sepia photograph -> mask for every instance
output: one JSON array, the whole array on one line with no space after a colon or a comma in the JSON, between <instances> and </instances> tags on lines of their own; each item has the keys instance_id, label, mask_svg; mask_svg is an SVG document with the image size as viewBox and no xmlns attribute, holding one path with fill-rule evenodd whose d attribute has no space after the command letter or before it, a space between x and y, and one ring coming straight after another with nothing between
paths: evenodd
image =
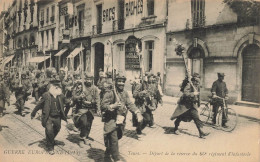
<instances>
[{"instance_id":1,"label":"sepia photograph","mask_svg":"<svg viewBox=\"0 0 260 162\"><path fill-rule=\"evenodd\" d=\"M0 162L143 162L260 162L260 156L260 0L0 0Z\"/></svg>"}]
</instances>

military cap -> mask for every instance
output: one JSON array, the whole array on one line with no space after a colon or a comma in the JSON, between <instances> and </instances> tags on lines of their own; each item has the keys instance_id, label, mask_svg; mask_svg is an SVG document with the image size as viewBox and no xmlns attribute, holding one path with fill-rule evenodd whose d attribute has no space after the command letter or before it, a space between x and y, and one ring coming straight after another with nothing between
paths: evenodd
<instances>
[{"instance_id":1,"label":"military cap","mask_svg":"<svg viewBox=\"0 0 260 162\"><path fill-rule=\"evenodd\" d=\"M224 73L220 73L219 71L218 76L220 76L224 77L226 75Z\"/></svg>"},{"instance_id":2,"label":"military cap","mask_svg":"<svg viewBox=\"0 0 260 162\"><path fill-rule=\"evenodd\" d=\"M65 71L65 69L64 68L60 68L60 71Z\"/></svg>"},{"instance_id":3,"label":"military cap","mask_svg":"<svg viewBox=\"0 0 260 162\"><path fill-rule=\"evenodd\" d=\"M107 77L112 77L112 72L108 71L110 72L106 72Z\"/></svg>"},{"instance_id":4,"label":"military cap","mask_svg":"<svg viewBox=\"0 0 260 162\"><path fill-rule=\"evenodd\" d=\"M60 84L61 84L60 80L58 79L53 79L49 81L49 83L54 85L61 86Z\"/></svg>"},{"instance_id":5,"label":"military cap","mask_svg":"<svg viewBox=\"0 0 260 162\"><path fill-rule=\"evenodd\" d=\"M104 72L100 72L99 75L99 77L105 77Z\"/></svg>"},{"instance_id":6,"label":"military cap","mask_svg":"<svg viewBox=\"0 0 260 162\"><path fill-rule=\"evenodd\" d=\"M116 80L120 79L124 79L122 80L126 81L126 77L120 74L117 74L116 76Z\"/></svg>"},{"instance_id":7,"label":"military cap","mask_svg":"<svg viewBox=\"0 0 260 162\"><path fill-rule=\"evenodd\" d=\"M85 78L94 78L94 75L92 73L88 72L85 73Z\"/></svg>"},{"instance_id":8,"label":"military cap","mask_svg":"<svg viewBox=\"0 0 260 162\"><path fill-rule=\"evenodd\" d=\"M22 79L25 79L26 77L26 73L22 73L21 76Z\"/></svg>"},{"instance_id":9,"label":"military cap","mask_svg":"<svg viewBox=\"0 0 260 162\"><path fill-rule=\"evenodd\" d=\"M191 76L194 78L200 78L200 75L197 73L195 73Z\"/></svg>"}]
</instances>

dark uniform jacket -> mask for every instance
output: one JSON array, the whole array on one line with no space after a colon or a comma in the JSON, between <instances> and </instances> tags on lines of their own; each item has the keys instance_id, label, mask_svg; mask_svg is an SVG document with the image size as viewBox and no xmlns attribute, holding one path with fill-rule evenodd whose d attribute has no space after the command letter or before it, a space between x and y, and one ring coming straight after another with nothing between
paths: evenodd
<instances>
[{"instance_id":1,"label":"dark uniform jacket","mask_svg":"<svg viewBox=\"0 0 260 162\"><path fill-rule=\"evenodd\" d=\"M113 91L109 91L107 92L106 92L103 99L101 103L101 110L103 115L104 129L104 133L105 135L113 131L117 128L116 124L117 110L111 111L107 110L110 108L110 105L115 103L116 102L115 95ZM133 113L134 113L139 110L138 109L130 100L128 93L125 90L121 92L118 92L118 96L120 97L120 101L122 105L122 108L126 108L128 111L128 109ZM121 138L124 130L125 121L122 127L120 127L121 136L120 134L118 137Z\"/></svg>"},{"instance_id":2,"label":"dark uniform jacket","mask_svg":"<svg viewBox=\"0 0 260 162\"><path fill-rule=\"evenodd\" d=\"M90 112L92 117L94 120L94 114L96 110L100 110L100 99L98 89L96 86L92 85L91 87L86 87L86 89L84 92L75 90L73 91L73 95L72 99L76 106L74 110L73 111L73 120L75 124L76 128L78 125L78 121L81 116L86 113Z\"/></svg>"},{"instance_id":3,"label":"dark uniform jacket","mask_svg":"<svg viewBox=\"0 0 260 162\"><path fill-rule=\"evenodd\" d=\"M8 87L4 82L0 82L0 108L4 108L4 105L5 101L8 102L10 102L10 92Z\"/></svg>"},{"instance_id":4,"label":"dark uniform jacket","mask_svg":"<svg viewBox=\"0 0 260 162\"><path fill-rule=\"evenodd\" d=\"M212 93L213 94L218 96L224 98L227 96L228 92L228 90L225 82L223 81L216 80L213 84L212 87L211 91Z\"/></svg>"},{"instance_id":5,"label":"dark uniform jacket","mask_svg":"<svg viewBox=\"0 0 260 162\"><path fill-rule=\"evenodd\" d=\"M193 95L194 89L190 83L188 83L185 87L183 91L183 94L178 102L178 103L177 107L171 117L171 120L173 120L179 116L183 114L190 109L193 108L197 109L200 104L200 95ZM199 87L195 87L199 93L200 90Z\"/></svg>"},{"instance_id":6,"label":"dark uniform jacket","mask_svg":"<svg viewBox=\"0 0 260 162\"><path fill-rule=\"evenodd\" d=\"M45 92L42 96L41 100L39 101L34 109L31 114L32 118L33 117L35 116L37 111L41 109L42 109L42 126L45 127L50 114L51 102L51 94L49 92ZM61 112L60 116L63 120L67 121L67 119L64 112L64 104L65 98L63 94L62 94L58 96L57 96Z\"/></svg>"}]
</instances>

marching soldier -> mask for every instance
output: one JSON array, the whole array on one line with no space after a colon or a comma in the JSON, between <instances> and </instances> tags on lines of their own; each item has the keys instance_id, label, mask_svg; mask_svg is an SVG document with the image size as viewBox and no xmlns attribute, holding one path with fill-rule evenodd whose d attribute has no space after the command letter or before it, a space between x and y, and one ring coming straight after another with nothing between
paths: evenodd
<instances>
[{"instance_id":1,"label":"marching soldier","mask_svg":"<svg viewBox=\"0 0 260 162\"><path fill-rule=\"evenodd\" d=\"M111 72L107 72L106 74L106 78L105 75L102 79L101 77L101 82L98 83L98 86L100 90L100 99L102 100L104 95L106 92L111 90L112 88L113 83L112 80L112 74ZM102 75L101 76L102 78Z\"/></svg>"},{"instance_id":2,"label":"marching soldier","mask_svg":"<svg viewBox=\"0 0 260 162\"><path fill-rule=\"evenodd\" d=\"M213 83L211 91L213 99L213 118L212 120L213 124L216 124L216 118L219 107L224 107L224 104L221 99L217 98L218 97L225 98L227 101L228 97L228 90L225 82L223 81L224 79L225 74L223 73L218 73L218 80L217 80ZM224 113L222 120L222 127L227 127L226 124L225 124L227 120L225 115Z\"/></svg>"},{"instance_id":3,"label":"marching soldier","mask_svg":"<svg viewBox=\"0 0 260 162\"><path fill-rule=\"evenodd\" d=\"M119 161L120 159L119 155L118 140L122 138L125 125L125 119L128 109L137 116L138 122L142 122L142 116L140 111L130 100L128 93L124 89L124 87L126 79L124 76L118 75L117 74L115 84L115 88L113 91L109 91L104 94L104 97L101 103L102 119L104 123L104 141L106 148L105 155L105 159L108 158L110 159L111 154L114 161Z\"/></svg>"},{"instance_id":4,"label":"marching soldier","mask_svg":"<svg viewBox=\"0 0 260 162\"><path fill-rule=\"evenodd\" d=\"M98 89L94 84L93 86L93 75L89 74L86 74L85 82L81 84L80 82L79 82L76 90L74 91L73 96L73 100L76 105L75 110L73 110L73 120L75 124L76 127L79 128L81 141L80 141L79 145L82 149L83 143L87 145L88 143L88 139L94 117L94 112L97 111L99 115L100 113L100 101Z\"/></svg>"},{"instance_id":5,"label":"marching soldier","mask_svg":"<svg viewBox=\"0 0 260 162\"><path fill-rule=\"evenodd\" d=\"M49 154L53 155L54 153L55 138L59 132L61 127L61 119L65 121L67 121L67 119L64 112L64 106L65 98L63 94L62 93L60 81L56 79L54 79L49 82L48 87L48 91L43 94L41 100L39 101L34 109L31 114L31 116L32 120L35 116L37 111L41 109L42 109L42 125L45 129L45 131L47 143Z\"/></svg>"},{"instance_id":6,"label":"marching soldier","mask_svg":"<svg viewBox=\"0 0 260 162\"><path fill-rule=\"evenodd\" d=\"M178 105L173 114L171 117L171 121L172 120L176 119L174 123L175 124L174 133L179 136L178 128L180 124L181 121L188 122L192 121L193 120L199 132L199 138L203 138L209 134L210 133L204 133L201 128L203 127L203 124L199 117L197 108L200 106L200 97L199 93L200 89L199 88L200 82L200 78L199 74L195 73L191 79L192 83L188 82L188 77L184 80L181 87L181 92L182 90L183 94L178 102Z\"/></svg>"},{"instance_id":7,"label":"marching soldier","mask_svg":"<svg viewBox=\"0 0 260 162\"><path fill-rule=\"evenodd\" d=\"M3 78L4 79L2 74L0 74L0 117L2 117L4 115L5 103L9 104L7 105L10 106L10 92L8 86L4 82Z\"/></svg>"},{"instance_id":8,"label":"marching soldier","mask_svg":"<svg viewBox=\"0 0 260 162\"><path fill-rule=\"evenodd\" d=\"M153 77L151 74L147 74L149 75L144 76L142 83L137 85L134 91L133 96L135 99L135 105L138 107L142 114L144 119L143 122L138 124L137 121L136 116L134 115L132 116L133 124L136 128L137 133L138 135L142 135L142 130L148 125L149 127L153 127L154 123L153 112L157 107L158 99L158 90L156 84L153 83Z\"/></svg>"},{"instance_id":9,"label":"marching soldier","mask_svg":"<svg viewBox=\"0 0 260 162\"><path fill-rule=\"evenodd\" d=\"M68 75L66 80L64 81L62 81L62 86L63 92L65 96L66 100L65 111L65 115L67 116L70 109L70 104L72 100L72 93L74 88L72 76L70 75Z\"/></svg>"},{"instance_id":10,"label":"marching soldier","mask_svg":"<svg viewBox=\"0 0 260 162\"><path fill-rule=\"evenodd\" d=\"M22 116L26 115L23 113L25 101L26 92L26 88L23 84L24 80L26 79L26 75L25 74L21 74L17 73L17 77L16 78L14 87L15 91L16 102L16 106L18 110L18 113ZM19 76L19 75L21 75L20 79Z\"/></svg>"}]
</instances>

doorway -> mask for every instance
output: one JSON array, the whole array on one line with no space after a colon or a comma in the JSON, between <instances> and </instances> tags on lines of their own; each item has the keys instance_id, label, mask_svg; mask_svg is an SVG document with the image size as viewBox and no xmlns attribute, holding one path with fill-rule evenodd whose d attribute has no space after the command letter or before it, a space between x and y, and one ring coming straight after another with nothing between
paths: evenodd
<instances>
[{"instance_id":1,"label":"doorway","mask_svg":"<svg viewBox=\"0 0 260 162\"><path fill-rule=\"evenodd\" d=\"M260 73L259 69L260 65L260 48L256 45L250 45L244 49L242 53L243 60L242 75L242 100L245 101L260 103L260 83L259 85L260 79Z\"/></svg>"},{"instance_id":2,"label":"doorway","mask_svg":"<svg viewBox=\"0 0 260 162\"><path fill-rule=\"evenodd\" d=\"M104 71L104 45L101 43L96 43L95 46L95 54L94 69L94 84L97 85L97 82L99 78L99 69L103 69L101 70Z\"/></svg>"}]
</instances>

